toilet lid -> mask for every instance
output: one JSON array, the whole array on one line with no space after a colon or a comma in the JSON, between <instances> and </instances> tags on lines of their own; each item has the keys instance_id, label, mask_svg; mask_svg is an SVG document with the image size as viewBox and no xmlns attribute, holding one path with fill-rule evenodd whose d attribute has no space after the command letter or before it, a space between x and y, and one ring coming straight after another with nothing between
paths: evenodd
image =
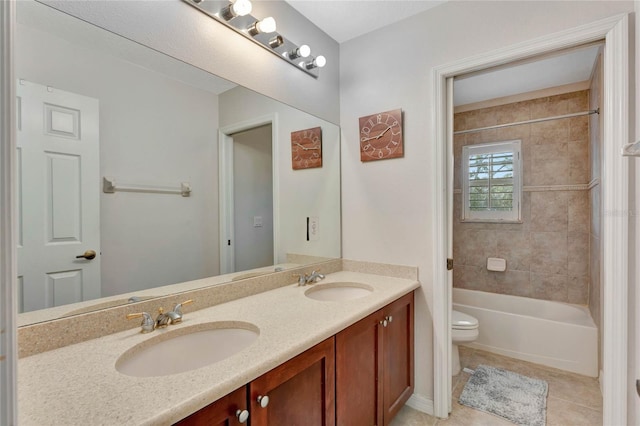
<instances>
[{"instance_id":1,"label":"toilet lid","mask_svg":"<svg viewBox=\"0 0 640 426\"><path fill-rule=\"evenodd\" d=\"M478 320L472 316L458 311L453 310L452 313L452 329L473 329L478 328Z\"/></svg>"}]
</instances>

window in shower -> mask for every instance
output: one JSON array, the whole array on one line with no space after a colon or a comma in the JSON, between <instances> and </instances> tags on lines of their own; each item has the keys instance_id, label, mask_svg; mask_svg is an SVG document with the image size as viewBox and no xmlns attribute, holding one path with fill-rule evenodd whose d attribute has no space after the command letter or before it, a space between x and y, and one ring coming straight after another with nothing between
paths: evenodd
<instances>
[{"instance_id":1,"label":"window in shower","mask_svg":"<svg viewBox=\"0 0 640 426\"><path fill-rule=\"evenodd\" d=\"M476 222L521 222L521 195L522 191L521 162L521 140L508 141L464 146L462 151L463 195L464 207L462 211L462 220Z\"/></svg>"}]
</instances>

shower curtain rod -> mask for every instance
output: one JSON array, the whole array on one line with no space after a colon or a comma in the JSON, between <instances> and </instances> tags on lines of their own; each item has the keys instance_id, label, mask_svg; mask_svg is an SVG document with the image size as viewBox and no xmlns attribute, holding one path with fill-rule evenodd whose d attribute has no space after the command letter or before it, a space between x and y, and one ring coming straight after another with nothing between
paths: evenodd
<instances>
[{"instance_id":1,"label":"shower curtain rod","mask_svg":"<svg viewBox=\"0 0 640 426\"><path fill-rule=\"evenodd\" d=\"M569 118L587 115L598 114L600 113L599 108L598 109L568 114L550 117L535 119L503 124L484 127L466 130L456 131L453 133L454 135L470 133L493 129L508 127L526 124L536 123L554 120Z\"/></svg>"}]
</instances>

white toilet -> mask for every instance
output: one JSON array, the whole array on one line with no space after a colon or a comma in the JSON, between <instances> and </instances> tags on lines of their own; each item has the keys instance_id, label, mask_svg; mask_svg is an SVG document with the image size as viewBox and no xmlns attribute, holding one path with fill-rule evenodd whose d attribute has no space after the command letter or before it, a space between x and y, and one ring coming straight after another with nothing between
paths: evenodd
<instances>
[{"instance_id":1,"label":"white toilet","mask_svg":"<svg viewBox=\"0 0 640 426\"><path fill-rule=\"evenodd\" d=\"M452 371L452 375L458 375L461 369L459 354L458 344L468 342L472 342L477 339L479 332L478 328L479 326L478 320L472 316L458 311L452 310L452 347L451 351Z\"/></svg>"}]
</instances>

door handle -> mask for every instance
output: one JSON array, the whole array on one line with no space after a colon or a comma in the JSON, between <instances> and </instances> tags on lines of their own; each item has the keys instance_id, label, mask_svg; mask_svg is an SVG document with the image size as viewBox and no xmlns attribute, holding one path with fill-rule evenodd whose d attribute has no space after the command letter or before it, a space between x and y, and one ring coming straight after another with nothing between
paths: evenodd
<instances>
[{"instance_id":1,"label":"door handle","mask_svg":"<svg viewBox=\"0 0 640 426\"><path fill-rule=\"evenodd\" d=\"M87 250L81 255L76 256L75 258L78 259L83 258L87 260L90 260L95 258L96 256L96 252L93 250Z\"/></svg>"}]
</instances>

